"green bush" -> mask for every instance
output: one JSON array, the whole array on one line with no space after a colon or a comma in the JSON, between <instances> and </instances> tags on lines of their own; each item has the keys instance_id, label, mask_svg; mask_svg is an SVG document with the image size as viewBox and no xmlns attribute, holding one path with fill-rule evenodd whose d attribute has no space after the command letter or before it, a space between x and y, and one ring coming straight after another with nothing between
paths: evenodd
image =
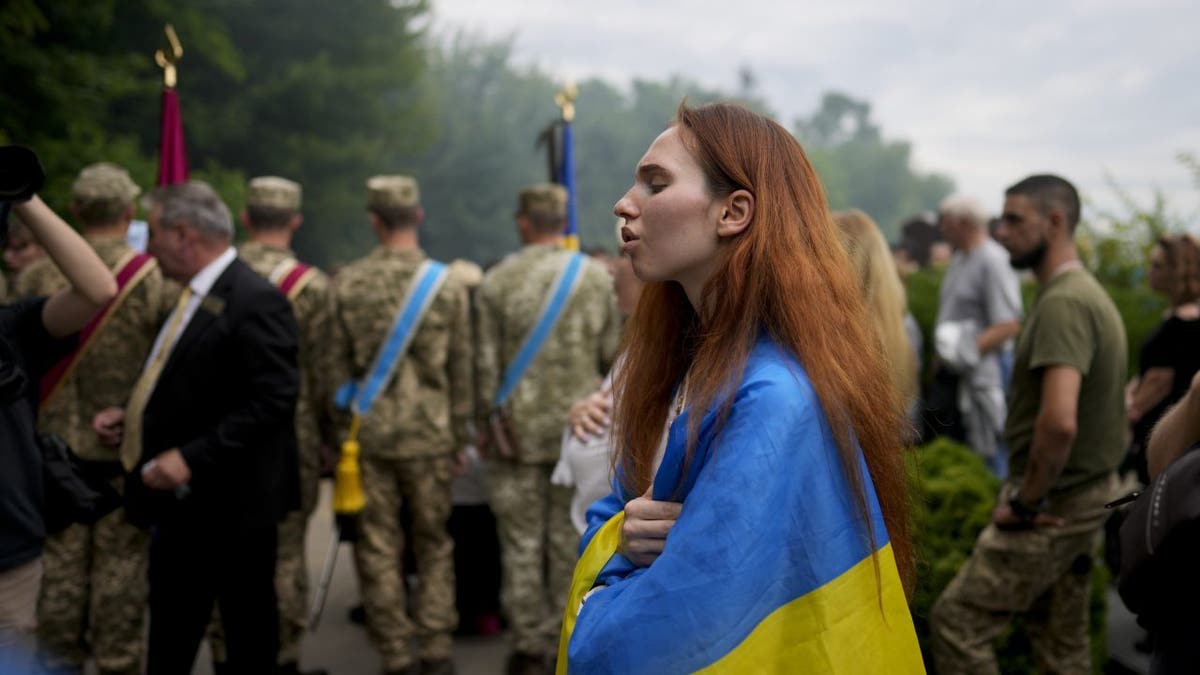
<instances>
[{"instance_id":1,"label":"green bush","mask_svg":"<svg viewBox=\"0 0 1200 675\"><path fill-rule=\"evenodd\" d=\"M932 605L970 555L978 534L990 521L1000 483L986 468L981 460L966 447L942 437L911 452L909 465L913 499L914 540L918 559L917 582L910 605L917 633L928 669L933 670L929 639L929 616ZM1101 674L1107 661L1105 592L1109 576L1103 565L1097 565L1094 572L1090 619L1094 671ZM1019 618L996 643L1001 673L1033 673L1031 647Z\"/></svg>"}]
</instances>

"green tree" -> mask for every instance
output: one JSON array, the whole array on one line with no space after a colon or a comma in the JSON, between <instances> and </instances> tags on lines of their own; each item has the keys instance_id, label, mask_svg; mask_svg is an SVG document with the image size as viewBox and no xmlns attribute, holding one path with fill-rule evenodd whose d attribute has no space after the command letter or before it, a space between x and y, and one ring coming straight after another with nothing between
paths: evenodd
<instances>
[{"instance_id":1,"label":"green tree","mask_svg":"<svg viewBox=\"0 0 1200 675\"><path fill-rule=\"evenodd\" d=\"M947 177L937 173L923 174L912 168L911 147L908 142L885 139L878 125L872 120L870 104L838 92L828 92L812 116L796 120L795 132L820 175L832 208L859 208L873 217L889 239L895 238L902 221L916 213L935 208L938 202L953 191L955 184Z\"/></svg>"}]
</instances>

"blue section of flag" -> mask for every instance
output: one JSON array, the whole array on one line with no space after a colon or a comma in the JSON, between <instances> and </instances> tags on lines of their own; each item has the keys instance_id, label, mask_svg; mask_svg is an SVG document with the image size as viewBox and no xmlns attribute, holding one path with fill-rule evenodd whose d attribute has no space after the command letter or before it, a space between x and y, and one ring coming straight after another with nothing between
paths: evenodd
<instances>
[{"instance_id":1,"label":"blue section of flag","mask_svg":"<svg viewBox=\"0 0 1200 675\"><path fill-rule=\"evenodd\" d=\"M567 227L564 233L568 240L576 242L574 249L578 249L578 234L577 195L574 162L573 138L572 123L564 120L562 128L562 162L559 173L558 182L568 191L567 220Z\"/></svg>"},{"instance_id":2,"label":"blue section of flag","mask_svg":"<svg viewBox=\"0 0 1200 675\"><path fill-rule=\"evenodd\" d=\"M569 673L689 673L717 663L741 646L780 609L811 598L819 618L822 594L836 587L830 584L886 546L888 537L864 463L860 460L875 539L871 544L842 469L833 436L812 385L798 361L769 339L761 338L750 355L724 430L714 439L715 413L710 410L702 420L694 456L685 463L688 410L670 426L664 459L653 483L653 499L684 502L683 509L667 540L664 552L650 567L637 568L617 553L596 580L608 586L589 596L579 614L569 641ZM808 646L830 640L845 646L847 634L875 635L886 622L866 624L879 615L873 574L871 581L855 619L863 625L786 629L764 654L781 653L797 645ZM632 496L616 493L593 504L583 546ZM894 567L881 574L884 585L899 586ZM911 629L901 592L899 612ZM915 638L909 650L920 667ZM796 672L805 672L805 663L795 663Z\"/></svg>"},{"instance_id":3,"label":"blue section of flag","mask_svg":"<svg viewBox=\"0 0 1200 675\"><path fill-rule=\"evenodd\" d=\"M493 401L494 407L500 407L506 402L516 385L539 352L542 345L551 332L569 297L576 278L581 272L585 256L578 253L573 253L550 300L529 336L512 362L506 370L500 387Z\"/></svg>"}]
</instances>

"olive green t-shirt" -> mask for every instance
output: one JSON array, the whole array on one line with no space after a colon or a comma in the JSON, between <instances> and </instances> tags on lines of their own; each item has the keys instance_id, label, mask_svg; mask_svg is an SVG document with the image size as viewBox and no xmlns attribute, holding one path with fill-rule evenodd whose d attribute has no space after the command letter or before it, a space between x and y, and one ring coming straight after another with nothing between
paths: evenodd
<instances>
[{"instance_id":1,"label":"olive green t-shirt","mask_svg":"<svg viewBox=\"0 0 1200 675\"><path fill-rule=\"evenodd\" d=\"M1039 292L1017 339L1014 366L1009 394L1005 438L1008 444L1011 480L1020 481L1026 469L1042 396L1042 376L1046 367L1058 365L1071 367L1079 371L1082 377L1077 407L1077 433L1066 466L1051 488L1050 495L1064 495L1110 473L1121 463L1126 447L1126 426L1123 395L1123 386L1127 371L1127 347L1125 330L1117 309L1100 284L1085 270L1077 268L1063 272L1048 282Z\"/></svg>"}]
</instances>

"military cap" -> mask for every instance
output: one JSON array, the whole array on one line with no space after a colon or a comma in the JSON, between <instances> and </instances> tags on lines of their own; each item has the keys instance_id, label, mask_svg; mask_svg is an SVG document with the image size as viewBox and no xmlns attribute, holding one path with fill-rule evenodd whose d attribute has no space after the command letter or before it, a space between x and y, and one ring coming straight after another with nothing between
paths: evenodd
<instances>
[{"instance_id":1,"label":"military cap","mask_svg":"<svg viewBox=\"0 0 1200 675\"><path fill-rule=\"evenodd\" d=\"M420 200L417 181L412 177L400 175L380 175L369 178L367 182L367 204L368 208L392 209L397 208L409 208L419 206Z\"/></svg>"},{"instance_id":2,"label":"military cap","mask_svg":"<svg viewBox=\"0 0 1200 675\"><path fill-rule=\"evenodd\" d=\"M552 183L540 183L522 189L519 194L517 214L523 214L530 215L537 214L555 217L565 217L567 213L568 193L565 188L560 185Z\"/></svg>"},{"instance_id":3,"label":"military cap","mask_svg":"<svg viewBox=\"0 0 1200 675\"><path fill-rule=\"evenodd\" d=\"M122 204L129 204L140 194L141 189L132 179L127 170L115 164L107 162L100 162L85 167L79 174L72 186L72 201L83 203L94 202L114 202Z\"/></svg>"},{"instance_id":4,"label":"military cap","mask_svg":"<svg viewBox=\"0 0 1200 675\"><path fill-rule=\"evenodd\" d=\"M286 211L299 211L301 206L302 190L300 184L284 178L273 176L264 176L251 179L248 184L246 203L248 207L270 208Z\"/></svg>"}]
</instances>

